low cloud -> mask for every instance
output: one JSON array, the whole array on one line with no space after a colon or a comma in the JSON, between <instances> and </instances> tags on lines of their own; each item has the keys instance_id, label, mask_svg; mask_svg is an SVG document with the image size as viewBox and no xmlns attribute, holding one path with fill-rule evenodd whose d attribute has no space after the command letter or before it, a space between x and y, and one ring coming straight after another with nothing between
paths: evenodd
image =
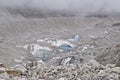
<instances>
[{"instance_id":1,"label":"low cloud","mask_svg":"<svg viewBox=\"0 0 120 80\"><path fill-rule=\"evenodd\" d=\"M49 11L57 11L59 12L64 11L65 13L69 12L67 13L73 13L77 15L81 15L96 14L101 14L99 13L104 14L115 13L119 13L120 11L120 4L119 6L120 0L0 0L0 5L5 7L20 8L18 7L25 8L34 8Z\"/></svg>"}]
</instances>

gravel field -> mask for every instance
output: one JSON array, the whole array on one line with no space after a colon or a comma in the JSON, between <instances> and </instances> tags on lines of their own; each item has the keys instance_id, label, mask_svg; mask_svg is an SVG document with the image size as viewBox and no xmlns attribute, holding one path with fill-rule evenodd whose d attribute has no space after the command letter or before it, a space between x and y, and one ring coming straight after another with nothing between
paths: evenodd
<instances>
[{"instance_id":1,"label":"gravel field","mask_svg":"<svg viewBox=\"0 0 120 80\"><path fill-rule=\"evenodd\" d=\"M26 78L25 76L21 78L18 76L10 79L9 75L9 71L8 74L3 73L8 77L6 79L2 79L1 74L1 66L0 69L0 80L54 80L119 80L120 78L120 18L118 17L106 16L108 17L102 16L88 16L84 17L66 16L61 17L55 16L49 17L50 15L46 17L41 17L41 14L37 14L39 13L33 14L29 14L30 11L21 12L16 10L10 11L6 9L0 9L0 62L2 65L5 64L13 67L14 66L18 64L19 62L23 62L28 65L27 61L29 61L33 64L39 60L43 63L39 66L39 77L32 77L35 75L30 75L26 73ZM74 35L78 35L80 37L75 41L70 41L66 42L74 45L76 46L71 48L73 49L67 50L59 49L60 47L49 44L47 44L53 42L54 39L59 41L60 40L66 41ZM31 52L31 48L34 48L33 53L36 45L44 46L45 49L47 47L53 50L48 56L49 51L47 52L43 52L43 55L41 55L39 59L34 57ZM41 57L46 53L47 57L47 59L45 55L45 60ZM30 72L38 71L38 67L37 69L35 68L34 70L30 70ZM96 67L100 68L97 73L96 68ZM37 65L32 65L32 67L35 67L39 65ZM52 53L52 57L48 58ZM111 68L111 72L109 72L110 67ZM36 14L38 15L38 17L35 17ZM81 71L81 70L85 70L86 71ZM42 67L40 66L44 66L44 68ZM24 16L27 15L29 16ZM67 45L70 46L72 45ZM99 75L94 75L97 74Z\"/></svg>"}]
</instances>

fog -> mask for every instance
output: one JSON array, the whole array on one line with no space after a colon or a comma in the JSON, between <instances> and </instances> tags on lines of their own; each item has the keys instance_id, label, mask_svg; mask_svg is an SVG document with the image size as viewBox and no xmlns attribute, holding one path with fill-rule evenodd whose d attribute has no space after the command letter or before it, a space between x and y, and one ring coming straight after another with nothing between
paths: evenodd
<instances>
[{"instance_id":1,"label":"fog","mask_svg":"<svg viewBox=\"0 0 120 80\"><path fill-rule=\"evenodd\" d=\"M99 13L97 14L103 13L101 14L105 13L103 14L115 13L119 13L120 11L120 0L0 0L0 5L6 7L10 7L8 8L12 7L16 8L20 7L25 8L35 8L45 10L53 11L57 11L61 12L63 11L67 13L67 12L69 13L73 13L77 15L83 15L94 14L95 12L95 14Z\"/></svg>"}]
</instances>

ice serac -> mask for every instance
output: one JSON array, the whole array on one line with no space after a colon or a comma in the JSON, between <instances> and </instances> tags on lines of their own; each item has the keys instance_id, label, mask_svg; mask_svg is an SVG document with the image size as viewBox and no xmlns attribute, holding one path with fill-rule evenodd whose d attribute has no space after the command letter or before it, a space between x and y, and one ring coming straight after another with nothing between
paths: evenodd
<instances>
[{"instance_id":1,"label":"ice serac","mask_svg":"<svg viewBox=\"0 0 120 80\"><path fill-rule=\"evenodd\" d=\"M28 44L22 47L29 51L29 54L36 58L39 58L43 60L47 60L51 58L55 55L53 51L51 51L53 50L48 47L45 47L41 46L38 44L32 43L34 44Z\"/></svg>"}]
</instances>

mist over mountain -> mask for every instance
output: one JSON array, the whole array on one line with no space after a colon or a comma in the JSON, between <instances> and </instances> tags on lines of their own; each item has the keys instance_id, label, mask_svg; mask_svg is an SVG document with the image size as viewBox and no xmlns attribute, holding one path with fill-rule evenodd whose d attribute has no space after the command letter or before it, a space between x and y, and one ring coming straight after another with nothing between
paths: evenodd
<instances>
[{"instance_id":1,"label":"mist over mountain","mask_svg":"<svg viewBox=\"0 0 120 80\"><path fill-rule=\"evenodd\" d=\"M38 12L34 14L38 15L38 13L45 14L54 15L53 13L54 11L56 17L56 15L58 16L62 14L63 15L70 16L68 15L72 16L71 15L73 16L80 15L98 14L109 14L113 13L111 14L119 13L120 11L120 4L119 6L120 0L0 0L0 6L4 7L17 9L21 13L27 10L28 10L28 13L33 12L35 12L36 9ZM23 9L24 11L20 11Z\"/></svg>"}]
</instances>

